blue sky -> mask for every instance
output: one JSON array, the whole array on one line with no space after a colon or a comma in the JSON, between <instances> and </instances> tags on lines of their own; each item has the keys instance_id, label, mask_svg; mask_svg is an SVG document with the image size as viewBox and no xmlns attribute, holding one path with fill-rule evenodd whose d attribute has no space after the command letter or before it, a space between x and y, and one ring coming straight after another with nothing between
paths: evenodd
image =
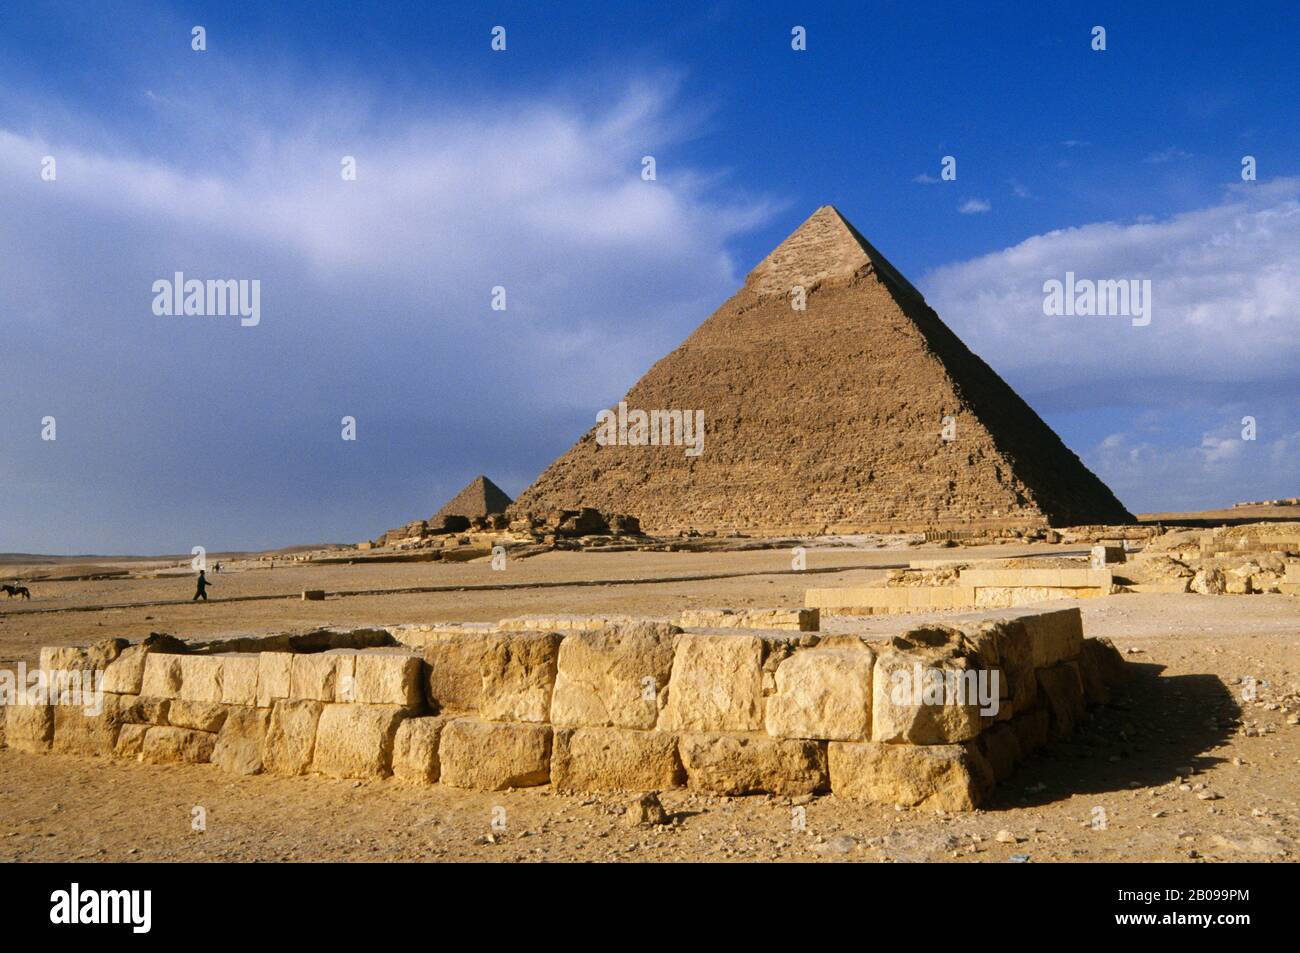
<instances>
[{"instance_id":1,"label":"blue sky","mask_svg":"<svg viewBox=\"0 0 1300 953\"><path fill-rule=\"evenodd\" d=\"M377 9L320 1L282 4L26 4L0 7L0 434L0 552L170 552L360 539L430 512L479 471L516 494L651 365L731 294L751 267L820 204L833 203L917 284L953 328L1015 387L1132 509L1191 508L1300 493L1300 128L1294 51L1300 8L1287 3L1211 4L737 4L663 6L494 4L447 11L396 2ZM1043 317L1041 283L1070 269L1099 278L1151 277L1153 324ZM260 278L263 320L255 329L221 318L153 316L150 283L179 269L192 276ZM943 155L957 157L957 181L937 181ZM338 439L343 414L358 418L357 442ZM508 311L487 308L492 286L508 288ZM506 27L507 52L489 50L492 26ZM790 50L792 26L807 27L807 52ZM342 155L357 157L357 181L340 180ZM1240 180L1242 156L1256 156L1258 181ZM56 417L58 440L39 440L43 416ZM207 51L190 50L193 25L207 28ZM1240 440L1242 416L1258 419L1257 440ZM656 156L657 181L639 178L644 154ZM1107 28L1107 50L1090 49L1092 26ZM56 181L40 180L43 156L57 159Z\"/></svg>"}]
</instances>

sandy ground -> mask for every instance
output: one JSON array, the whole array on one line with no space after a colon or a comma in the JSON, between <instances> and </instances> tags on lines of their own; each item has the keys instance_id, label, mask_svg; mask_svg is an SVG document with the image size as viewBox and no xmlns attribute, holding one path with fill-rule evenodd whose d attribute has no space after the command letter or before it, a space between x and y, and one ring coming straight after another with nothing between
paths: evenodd
<instances>
[{"instance_id":1,"label":"sandy ground","mask_svg":"<svg viewBox=\"0 0 1300 953\"><path fill-rule=\"evenodd\" d=\"M1295 860L1300 854L1300 727L1287 723L1300 687L1300 600L1287 596L1124 595L1079 602L1088 636L1110 636L1135 666L1136 676L1120 697L1072 739L1034 757L1000 787L989 809L960 816L897 810L821 796L796 804L778 797L708 798L677 791L662 795L674 823L658 828L630 828L622 816L624 797L559 796L544 788L489 794L379 782L229 776L207 766L165 766L0 751L0 860L467 860L471 861L842 860L902 861ZM0 659L34 661L40 645L85 643L112 634L138 639L153 630L200 638L239 632L272 632L335 623L489 620L530 611L665 615L685 607L799 605L804 587L867 581L911 558L973 555L970 551L913 548L895 551L814 550L808 567L847 567L845 571L812 576L788 574L789 554L778 551L725 554L557 553L522 561L500 574L482 563L278 568L216 575L210 603L75 612L34 610L189 598L189 578L40 583L31 603L0 604ZM452 585L514 585L566 581L567 586L296 600L297 591ZM770 573L701 581L592 585L600 579L644 579L711 573ZM277 593L296 598L222 603L220 596ZM1256 702L1241 700L1241 677L1260 680ZM1052 551L1050 546L989 549L980 556ZM866 621L866 628L897 628L899 616ZM207 829L194 830L199 807Z\"/></svg>"}]
</instances>

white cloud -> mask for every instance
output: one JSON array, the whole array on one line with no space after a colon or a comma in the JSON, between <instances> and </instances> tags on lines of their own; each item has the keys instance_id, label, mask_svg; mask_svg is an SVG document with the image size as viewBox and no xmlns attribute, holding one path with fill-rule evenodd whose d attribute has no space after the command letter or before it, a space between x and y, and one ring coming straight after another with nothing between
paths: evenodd
<instances>
[{"instance_id":1,"label":"white cloud","mask_svg":"<svg viewBox=\"0 0 1300 953\"><path fill-rule=\"evenodd\" d=\"M985 213L991 210L991 204L987 201L983 199L974 198L966 200L959 208L959 212L963 214L980 214Z\"/></svg>"},{"instance_id":2,"label":"white cloud","mask_svg":"<svg viewBox=\"0 0 1300 953\"><path fill-rule=\"evenodd\" d=\"M1150 223L1103 222L1038 234L1010 248L932 271L919 283L931 304L969 346L1020 387L1037 394L1068 393L1071 406L1100 406L1128 400L1159 402L1161 393L1185 395L1188 388L1215 388L1221 400L1242 399L1256 386L1286 387L1294 398L1300 363L1300 178L1231 187L1219 204ZM1063 279L1068 271L1086 279L1151 279L1153 317L1149 326L1135 328L1127 318L1044 316L1044 282Z\"/></svg>"},{"instance_id":3,"label":"white cloud","mask_svg":"<svg viewBox=\"0 0 1300 953\"><path fill-rule=\"evenodd\" d=\"M446 108L431 101L401 120L370 121L324 95L260 89L258 102L291 104L280 116L245 116L180 95L200 142L123 129L113 143L64 123L44 136L0 128L0 287L5 288L6 373L0 376L0 444L5 446L11 505L24 516L6 527L5 548L72 551L187 550L193 537L223 546L357 538L432 509L480 470L518 491L634 380L733 292L744 274L726 247L733 237L770 217L773 203L729 189L724 171L684 166L676 146L692 133L669 83L636 86L604 100L514 100ZM262 323L246 330L211 319L153 317L151 283L176 271L198 278L260 278ZM198 472L227 474L238 460L242 502L223 511L220 541L193 525L204 517L187 505ZM28 422L50 412L59 416L59 455L30 437ZM359 453L338 459L338 418L346 413L358 418ZM74 501L87 495L85 473L95 473L95 520L70 519ZM507 287L508 311L490 310L490 290ZM40 181L40 159L57 158L57 181ZM640 178L645 153L657 156L657 182ZM357 157L357 181L340 178L342 156ZM335 502L327 520L314 490Z\"/></svg>"},{"instance_id":4,"label":"white cloud","mask_svg":"<svg viewBox=\"0 0 1300 953\"><path fill-rule=\"evenodd\" d=\"M921 184L935 184L941 181L938 177L933 176L927 173L921 173L914 177L912 181Z\"/></svg>"}]
</instances>

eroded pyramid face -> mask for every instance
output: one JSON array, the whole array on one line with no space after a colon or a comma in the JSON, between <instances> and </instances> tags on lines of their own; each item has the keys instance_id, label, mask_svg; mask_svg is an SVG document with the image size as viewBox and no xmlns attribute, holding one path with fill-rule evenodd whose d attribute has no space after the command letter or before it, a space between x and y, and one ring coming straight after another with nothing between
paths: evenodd
<instances>
[{"instance_id":1,"label":"eroded pyramid face","mask_svg":"<svg viewBox=\"0 0 1300 953\"><path fill-rule=\"evenodd\" d=\"M912 285L832 207L819 209L753 269L742 288L674 351L658 361L615 407L592 410L595 426L526 489L510 510L516 514L585 506L637 516L650 533L682 530L832 532L1129 522L1133 517L1029 407L943 324Z\"/></svg>"}]
</instances>

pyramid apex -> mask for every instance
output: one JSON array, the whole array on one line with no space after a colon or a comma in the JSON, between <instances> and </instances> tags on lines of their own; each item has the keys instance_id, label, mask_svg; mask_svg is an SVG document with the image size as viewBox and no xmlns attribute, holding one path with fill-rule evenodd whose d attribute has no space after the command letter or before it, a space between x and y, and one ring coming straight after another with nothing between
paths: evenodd
<instances>
[{"instance_id":1,"label":"pyramid apex","mask_svg":"<svg viewBox=\"0 0 1300 953\"><path fill-rule=\"evenodd\" d=\"M826 204L819 207L796 229L757 265L746 279L746 287L759 295L788 294L795 285L807 288L827 280L851 279L865 268L872 269L897 293L907 296L921 297L915 289L857 230L834 205Z\"/></svg>"}]
</instances>

